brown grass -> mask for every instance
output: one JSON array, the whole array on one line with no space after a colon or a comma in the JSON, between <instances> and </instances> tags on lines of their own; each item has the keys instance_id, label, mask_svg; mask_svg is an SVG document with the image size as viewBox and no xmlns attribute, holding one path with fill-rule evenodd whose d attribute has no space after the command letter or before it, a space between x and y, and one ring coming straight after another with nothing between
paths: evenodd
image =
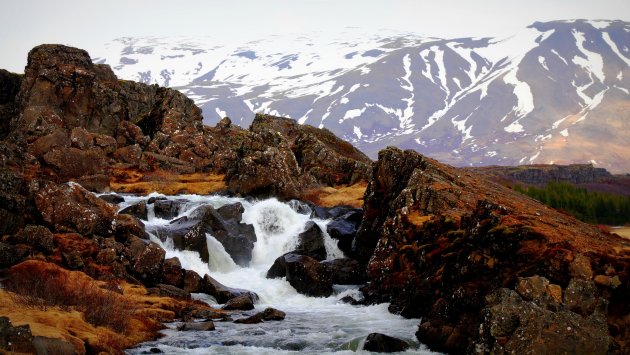
<instances>
[{"instance_id":1,"label":"brown grass","mask_svg":"<svg viewBox=\"0 0 630 355\"><path fill-rule=\"evenodd\" d=\"M65 270L53 264L40 261L30 260L10 268L8 281L4 283L5 290L0 289L0 314L9 317L14 325L29 324L33 335L64 339L74 345L77 352L81 354L86 352L85 344L89 344L91 351L103 351L109 353L122 353L123 349L131 347L141 342L155 339L158 335L157 331L163 328L161 323L173 321L176 315L185 309L198 305L165 297L149 296L143 286L130 284L123 282L107 282L96 281L81 272Z\"/></svg>"},{"instance_id":2,"label":"brown grass","mask_svg":"<svg viewBox=\"0 0 630 355\"><path fill-rule=\"evenodd\" d=\"M307 191L304 195L304 199L323 207L332 207L342 205L346 205L358 208L362 207L364 194L368 183L363 181L356 184L348 186L326 187Z\"/></svg>"},{"instance_id":3,"label":"brown grass","mask_svg":"<svg viewBox=\"0 0 630 355\"><path fill-rule=\"evenodd\" d=\"M630 227L620 227L616 228L611 228L611 232L616 234L624 238L629 239L630 239Z\"/></svg>"},{"instance_id":4,"label":"brown grass","mask_svg":"<svg viewBox=\"0 0 630 355\"><path fill-rule=\"evenodd\" d=\"M203 195L225 190L224 175L207 173L176 174L168 171L160 170L149 172L140 172L135 170L125 169L114 169L112 178L110 176L110 185L111 189L117 192L126 193L147 194L155 192L171 195L186 193Z\"/></svg>"}]
</instances>

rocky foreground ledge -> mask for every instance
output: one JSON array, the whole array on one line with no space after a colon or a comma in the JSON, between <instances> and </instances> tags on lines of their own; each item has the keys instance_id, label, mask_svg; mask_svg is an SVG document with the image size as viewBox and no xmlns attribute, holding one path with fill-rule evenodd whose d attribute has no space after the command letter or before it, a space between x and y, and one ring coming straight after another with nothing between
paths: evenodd
<instances>
[{"instance_id":1,"label":"rocky foreground ledge","mask_svg":"<svg viewBox=\"0 0 630 355\"><path fill-rule=\"evenodd\" d=\"M409 317L423 317L417 335L419 340L434 349L451 353L560 353L585 354L624 353L628 351L630 311L628 281L630 277L630 242L615 235L604 234L595 227L576 220L518 193L465 170L453 168L413 152L388 147L380 153L365 195L363 221L354 242L357 258L367 263L368 278L372 281L362 289L368 299L391 302L390 311Z\"/></svg>"},{"instance_id":2,"label":"rocky foreground ledge","mask_svg":"<svg viewBox=\"0 0 630 355\"><path fill-rule=\"evenodd\" d=\"M168 185L172 192L220 192L250 196L270 196L316 200L332 189L364 193L363 213L358 230L348 228L342 250L359 261L368 273L362 303L391 302L390 311L409 317L423 317L416 337L433 349L453 353L627 353L630 349L630 242L605 233L472 173L447 166L413 152L390 148L382 150L376 163L327 131L300 125L291 120L259 114L248 131L234 126L225 118L215 127L202 126L200 111L191 100L174 90L118 80L108 66L93 64L85 51L58 45L42 45L31 50L24 76L0 71L0 220L0 263L6 283L17 280L20 269L63 275L69 270L91 278L85 283L140 297L162 297L157 310L138 312L158 322L199 313L209 318L216 312L186 303L187 292L208 292L226 300L250 294L243 290L233 290L181 268L176 260L164 260L164 250L146 240L143 224L133 216L117 213L116 208L86 191L144 192ZM97 350L118 351L131 343L111 344L124 336L47 332L38 324L32 331L71 342L77 352ZM150 338L157 330L143 318L134 323ZM132 297L124 301L142 305L147 300ZM9 334L16 328L0 319ZM3 290L3 307L12 308ZM114 286L123 279L122 290ZM185 303L171 303L176 298Z\"/></svg>"}]
</instances>

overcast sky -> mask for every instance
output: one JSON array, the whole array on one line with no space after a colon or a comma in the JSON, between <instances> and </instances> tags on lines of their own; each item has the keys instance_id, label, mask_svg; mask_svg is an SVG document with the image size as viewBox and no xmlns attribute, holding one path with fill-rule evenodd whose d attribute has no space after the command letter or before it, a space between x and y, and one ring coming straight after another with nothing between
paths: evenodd
<instances>
[{"instance_id":1,"label":"overcast sky","mask_svg":"<svg viewBox=\"0 0 630 355\"><path fill-rule=\"evenodd\" d=\"M36 45L43 43L62 43L94 51L110 40L124 36L211 36L232 41L250 40L274 33L308 33L314 31L338 31L345 27L358 27L367 32L389 29L436 37L507 36L515 33L535 21L546 21L558 19L618 19L630 21L630 0L436 0L222 0L8 0L0 0L0 67L16 72L23 72L28 51Z\"/></svg>"}]
</instances>

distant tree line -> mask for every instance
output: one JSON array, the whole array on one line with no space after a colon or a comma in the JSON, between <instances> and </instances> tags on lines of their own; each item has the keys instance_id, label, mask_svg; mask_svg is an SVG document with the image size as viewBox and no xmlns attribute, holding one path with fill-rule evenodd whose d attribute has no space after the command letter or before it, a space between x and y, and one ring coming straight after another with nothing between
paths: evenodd
<instances>
[{"instance_id":1,"label":"distant tree line","mask_svg":"<svg viewBox=\"0 0 630 355\"><path fill-rule=\"evenodd\" d=\"M525 187L518 185L513 186L514 190L527 195L549 206L559 210L564 211L587 223L613 225L622 225L630 222L630 196L617 195L601 192L590 192L583 188L580 188L565 182L550 182L544 187L531 186Z\"/></svg>"}]
</instances>

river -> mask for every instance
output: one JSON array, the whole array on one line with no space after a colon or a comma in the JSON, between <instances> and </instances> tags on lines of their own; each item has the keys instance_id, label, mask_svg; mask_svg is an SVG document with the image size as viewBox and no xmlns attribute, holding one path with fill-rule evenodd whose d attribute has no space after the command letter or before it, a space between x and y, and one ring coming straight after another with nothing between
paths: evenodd
<instances>
[{"instance_id":1,"label":"river","mask_svg":"<svg viewBox=\"0 0 630 355\"><path fill-rule=\"evenodd\" d=\"M343 297L349 294L361 299L359 286L347 286L335 285L333 295L329 297L309 297L299 294L285 279L266 279L266 272L277 257L295 249L297 237L304 229L306 223L310 220L316 223L325 231L328 221L311 218L307 207L279 202L275 199L253 201L237 198L190 195L168 196L153 194L145 197L126 196L121 208L154 197L184 200L188 201L180 208L178 217L188 215L198 207L208 204L216 208L237 202L244 206L243 222L254 226L257 238L249 267L241 267L235 264L219 242L210 235L206 235L210 255L208 260L202 260L197 252L176 250L169 241L162 242L151 232L170 221L154 217L153 204L148 204L148 219L144 222L152 240L161 245L166 251L166 258L178 257L183 268L193 270L202 276L208 274L227 286L247 289L256 292L260 298L250 313L273 307L286 312L285 320L250 325L215 321L216 330L209 332L182 332L175 330L180 323L167 324L168 329L163 331L164 337L156 341L148 342L126 352L130 354L141 354L159 350L168 354L287 354L296 352L310 354L354 354L369 333L378 332L409 341L413 347L405 353L430 354L424 345L418 343L414 334L419 323L419 319L408 319L389 313L386 304L367 306L355 306L339 301ZM325 233L327 259L343 257L334 240ZM202 294L193 294L195 298L203 300L216 307L220 307L213 298Z\"/></svg>"}]
</instances>

